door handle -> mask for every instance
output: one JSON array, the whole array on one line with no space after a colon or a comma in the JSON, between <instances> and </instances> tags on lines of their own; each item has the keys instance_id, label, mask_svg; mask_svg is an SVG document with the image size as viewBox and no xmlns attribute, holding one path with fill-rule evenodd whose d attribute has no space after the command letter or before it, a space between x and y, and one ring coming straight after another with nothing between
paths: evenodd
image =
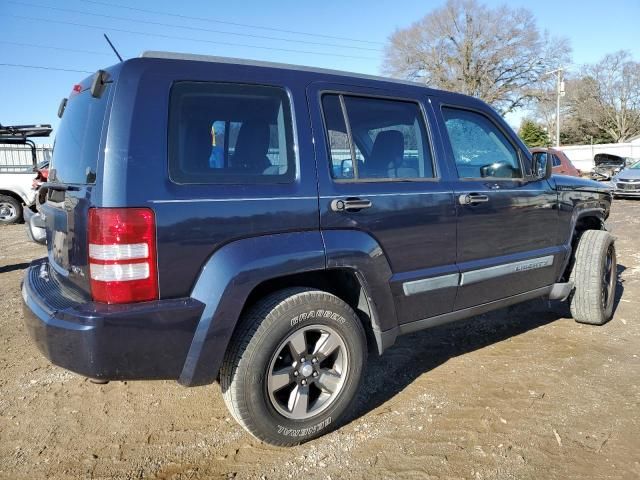
<instances>
[{"instance_id":1,"label":"door handle","mask_svg":"<svg viewBox=\"0 0 640 480\"><path fill-rule=\"evenodd\" d=\"M485 203L489 201L489 197L487 195L474 193L467 194L463 194L458 197L459 204L464 205L474 205L480 203Z\"/></svg>"},{"instance_id":2,"label":"door handle","mask_svg":"<svg viewBox=\"0 0 640 480\"><path fill-rule=\"evenodd\" d=\"M336 212L351 211L357 211L368 208L372 207L372 203L369 199L353 198L347 198L345 199L336 199L332 200L331 205L331 209Z\"/></svg>"}]
</instances>

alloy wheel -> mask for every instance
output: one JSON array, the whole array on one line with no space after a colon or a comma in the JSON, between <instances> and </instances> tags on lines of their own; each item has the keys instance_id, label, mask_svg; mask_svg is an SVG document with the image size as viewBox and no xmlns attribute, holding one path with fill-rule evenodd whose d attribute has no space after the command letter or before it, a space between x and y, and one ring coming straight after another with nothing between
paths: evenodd
<instances>
[{"instance_id":1,"label":"alloy wheel","mask_svg":"<svg viewBox=\"0 0 640 480\"><path fill-rule=\"evenodd\" d=\"M306 420L324 411L339 397L344 385L349 366L347 351L344 341L334 329L325 325L311 325L295 331L291 334L277 347L269 365L266 386L272 406L284 417L296 420Z\"/></svg>"}]
</instances>

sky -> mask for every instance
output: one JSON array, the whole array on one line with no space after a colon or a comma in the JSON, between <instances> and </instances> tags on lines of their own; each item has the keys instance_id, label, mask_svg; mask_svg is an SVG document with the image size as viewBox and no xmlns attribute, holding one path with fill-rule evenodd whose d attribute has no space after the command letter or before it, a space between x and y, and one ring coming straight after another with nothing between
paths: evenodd
<instances>
[{"instance_id":1,"label":"sky","mask_svg":"<svg viewBox=\"0 0 640 480\"><path fill-rule=\"evenodd\" d=\"M320 2L261 0L241 1L185 0L178 2L143 0L0 0L0 123L5 125L49 123L56 127L58 122L56 114L60 100L68 95L73 85L93 71L118 62L101 34L107 33L124 58L134 57L146 50L164 50L245 58L322 67L371 74L380 74L384 44L396 29L405 27L444 4L444 0L407 1L345 0L326 0ZM635 60L640 61L640 42L637 35L640 16L640 0L565 0L509 0L510 7L526 7L534 13L540 28L553 35L568 37L572 48L573 68L578 69L581 64L595 62L608 53L623 49L630 51ZM519 112L508 119L516 128L523 113ZM490 6L503 5L505 0L479 0ZM63 70L50 70L25 66L57 68Z\"/></svg>"}]
</instances>

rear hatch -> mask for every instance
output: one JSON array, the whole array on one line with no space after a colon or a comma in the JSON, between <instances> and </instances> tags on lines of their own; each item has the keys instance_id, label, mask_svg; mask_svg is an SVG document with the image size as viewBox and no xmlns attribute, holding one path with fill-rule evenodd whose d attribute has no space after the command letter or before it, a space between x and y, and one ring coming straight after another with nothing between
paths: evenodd
<instances>
[{"instance_id":1,"label":"rear hatch","mask_svg":"<svg viewBox=\"0 0 640 480\"><path fill-rule=\"evenodd\" d=\"M114 83L107 83L99 96L94 96L90 90L92 78L88 78L81 84L75 85L63 111L61 121L56 134L48 181L51 186L47 193L47 200L41 209L46 227L47 235L48 257L52 276L62 284L68 286L73 285L88 294L90 290L88 263L88 213L100 174L101 154L104 150L103 146L110 100L113 93Z\"/></svg>"}]
</instances>

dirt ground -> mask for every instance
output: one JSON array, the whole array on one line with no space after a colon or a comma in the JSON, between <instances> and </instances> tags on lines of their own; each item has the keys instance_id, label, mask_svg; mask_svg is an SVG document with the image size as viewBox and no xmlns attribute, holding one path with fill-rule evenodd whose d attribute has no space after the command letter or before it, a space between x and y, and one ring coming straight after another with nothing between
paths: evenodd
<instances>
[{"instance_id":1,"label":"dirt ground","mask_svg":"<svg viewBox=\"0 0 640 480\"><path fill-rule=\"evenodd\" d=\"M461 322L401 338L384 356L371 360L355 419L343 428L300 447L284 449L261 444L242 430L227 413L217 385L189 389L172 382L117 382L99 386L52 365L38 352L23 328L19 284L28 261L46 255L43 247L27 242L23 225L0 228L0 477L9 479L68 478L149 478L156 479L251 478L367 479L371 478L550 479L587 478L639 479L640 471L640 201L615 200L609 227L618 238L619 299L614 319L603 327L582 326L569 319L565 305L538 300Z\"/></svg>"}]
</instances>

